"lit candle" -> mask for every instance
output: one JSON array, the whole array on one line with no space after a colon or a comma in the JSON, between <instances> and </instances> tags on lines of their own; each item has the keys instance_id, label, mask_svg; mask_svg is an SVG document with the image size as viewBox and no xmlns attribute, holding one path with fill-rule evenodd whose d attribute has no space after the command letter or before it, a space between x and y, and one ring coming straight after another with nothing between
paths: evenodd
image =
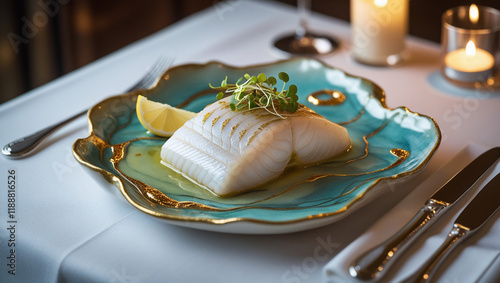
<instances>
[{"instance_id":1,"label":"lit candle","mask_svg":"<svg viewBox=\"0 0 500 283\"><path fill-rule=\"evenodd\" d=\"M402 55L405 51L405 45L404 40L407 33L408 13L408 0L351 0L352 49L353 55L355 59L363 63L374 65L393 65L401 61Z\"/></svg>"},{"instance_id":2,"label":"lit candle","mask_svg":"<svg viewBox=\"0 0 500 283\"><path fill-rule=\"evenodd\" d=\"M472 4L471 5L469 8L469 18L471 22L472 23L476 25L479 19L479 10L477 6L478 5Z\"/></svg>"},{"instance_id":3,"label":"lit candle","mask_svg":"<svg viewBox=\"0 0 500 283\"><path fill-rule=\"evenodd\" d=\"M449 52L445 57L445 65L458 71L463 72L475 73L487 71L491 71L494 66L495 61L494 56L490 53L482 49L476 48L473 42L469 41L466 47Z\"/></svg>"},{"instance_id":4,"label":"lit candle","mask_svg":"<svg viewBox=\"0 0 500 283\"><path fill-rule=\"evenodd\" d=\"M452 39L458 42L467 42L466 46L455 44L452 49L445 54L443 62L443 69L445 77L454 81L466 83L471 83L485 81L492 76L495 65L495 56L490 52L477 46L477 42L486 42L485 38L480 38L474 31L478 24L481 13L476 5L472 4L468 9L468 18L466 15L463 20L463 26L470 28L470 30L463 28L460 33L451 35L447 29L444 36L449 40ZM452 17L452 13L448 13L447 18ZM452 27L451 31L455 31L456 27ZM450 44L450 41L446 41L447 45ZM468 30L472 33L467 34ZM445 45L446 49L450 48Z\"/></svg>"}]
</instances>

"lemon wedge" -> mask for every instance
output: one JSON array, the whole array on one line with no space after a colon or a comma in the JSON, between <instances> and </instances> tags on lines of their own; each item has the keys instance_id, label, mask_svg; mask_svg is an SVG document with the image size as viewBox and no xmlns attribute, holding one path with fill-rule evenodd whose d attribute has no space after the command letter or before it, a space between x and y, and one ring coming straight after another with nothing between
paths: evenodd
<instances>
[{"instance_id":1,"label":"lemon wedge","mask_svg":"<svg viewBox=\"0 0 500 283\"><path fill-rule=\"evenodd\" d=\"M140 122L147 130L156 135L164 137L169 137L187 121L195 116L197 113L174 107L167 104L165 104L148 100L145 96L139 95L137 100L136 107L137 116Z\"/></svg>"}]
</instances>

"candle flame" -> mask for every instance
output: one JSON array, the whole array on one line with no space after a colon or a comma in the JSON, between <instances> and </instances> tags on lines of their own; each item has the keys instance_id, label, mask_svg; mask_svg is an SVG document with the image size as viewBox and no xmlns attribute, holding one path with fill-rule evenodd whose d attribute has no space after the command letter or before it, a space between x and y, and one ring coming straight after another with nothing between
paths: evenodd
<instances>
[{"instance_id":1,"label":"candle flame","mask_svg":"<svg viewBox=\"0 0 500 283\"><path fill-rule=\"evenodd\" d=\"M469 41L466 46L466 55L469 56L474 56L476 53L476 49L475 44L471 41Z\"/></svg>"},{"instance_id":2,"label":"candle flame","mask_svg":"<svg viewBox=\"0 0 500 283\"><path fill-rule=\"evenodd\" d=\"M374 0L374 4L378 7L381 7L382 8L386 6L388 1L389 0Z\"/></svg>"},{"instance_id":3,"label":"candle flame","mask_svg":"<svg viewBox=\"0 0 500 283\"><path fill-rule=\"evenodd\" d=\"M474 24L476 24L478 22L479 16L479 11L477 5L473 4L472 3L469 9L469 15L470 21Z\"/></svg>"}]
</instances>

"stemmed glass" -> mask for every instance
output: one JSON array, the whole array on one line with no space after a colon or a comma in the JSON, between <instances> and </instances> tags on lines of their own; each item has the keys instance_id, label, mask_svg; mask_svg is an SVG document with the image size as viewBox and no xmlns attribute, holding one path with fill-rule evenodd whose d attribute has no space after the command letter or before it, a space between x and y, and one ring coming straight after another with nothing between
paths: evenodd
<instances>
[{"instance_id":1,"label":"stemmed glass","mask_svg":"<svg viewBox=\"0 0 500 283\"><path fill-rule=\"evenodd\" d=\"M298 11L300 19L298 27L296 29L295 33L288 35L278 39L274 42L274 46L279 49L288 53L296 55L321 55L330 53L336 49L339 45L338 41L336 39L323 35L314 34L309 29L310 0L298 0L297 3Z\"/></svg>"}]
</instances>

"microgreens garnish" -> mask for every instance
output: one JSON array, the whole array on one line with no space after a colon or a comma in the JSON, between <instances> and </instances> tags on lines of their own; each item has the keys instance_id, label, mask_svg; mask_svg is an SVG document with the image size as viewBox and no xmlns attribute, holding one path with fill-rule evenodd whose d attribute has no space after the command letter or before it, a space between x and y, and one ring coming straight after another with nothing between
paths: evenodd
<instances>
[{"instance_id":1,"label":"microgreens garnish","mask_svg":"<svg viewBox=\"0 0 500 283\"><path fill-rule=\"evenodd\" d=\"M283 117L277 110L286 111L292 113L296 112L298 108L297 86L292 84L285 90L286 83L290 80L288 74L284 72L279 72L278 77L283 83L280 91L276 86L277 82L276 78L272 76L268 77L262 72L257 76L251 76L247 74L239 78L235 84L227 84L227 77L222 81L220 87L214 87L210 85L212 89L222 90L217 94L216 99L218 100L224 97L224 94L231 94L230 106L233 111L240 110L248 110L256 108L263 108L273 114Z\"/></svg>"}]
</instances>

